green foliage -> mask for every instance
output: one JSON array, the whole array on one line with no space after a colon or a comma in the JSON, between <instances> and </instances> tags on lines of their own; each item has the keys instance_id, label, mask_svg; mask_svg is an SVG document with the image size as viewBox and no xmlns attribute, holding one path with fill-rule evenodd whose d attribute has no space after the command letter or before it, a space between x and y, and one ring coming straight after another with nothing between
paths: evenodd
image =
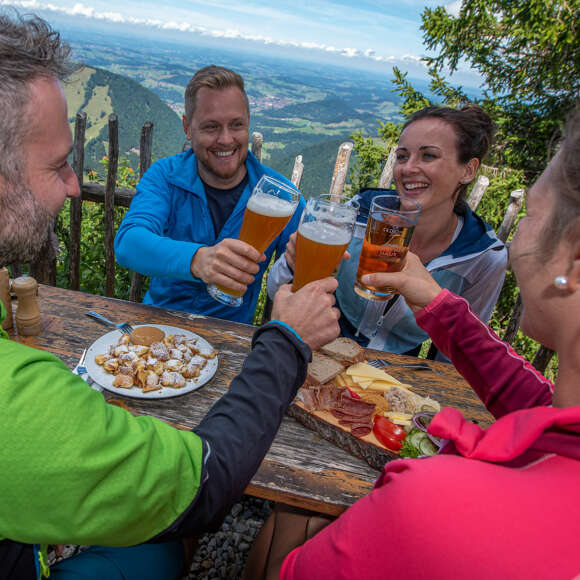
<instances>
[{"instance_id":1,"label":"green foliage","mask_svg":"<svg viewBox=\"0 0 580 580\"><path fill-rule=\"evenodd\" d=\"M515 190L524 188L523 175L521 171L510 170L504 171L496 171L483 168L479 173L485 175L489 178L490 183L476 212L485 218L485 220L497 231L501 225L508 206L510 193ZM518 216L518 220L525 212L523 207Z\"/></svg>"},{"instance_id":2,"label":"green foliage","mask_svg":"<svg viewBox=\"0 0 580 580\"><path fill-rule=\"evenodd\" d=\"M388 150L384 145L375 142L372 138L363 136L362 132L360 131L351 135L354 145L354 149L357 153L353 167L351 169L350 177L352 190L356 192L362 188L367 187L376 186L379 180L382 166L388 155Z\"/></svg>"},{"instance_id":3,"label":"green foliage","mask_svg":"<svg viewBox=\"0 0 580 580\"><path fill-rule=\"evenodd\" d=\"M425 47L438 55L424 59L438 72L446 66L453 72L463 60L480 72L492 95L487 94L482 104L496 112L493 116L500 129L497 142L502 145L495 162L524 170L528 179L533 179L541 172L552 152L566 114L577 103L580 92L580 43L578 29L580 6L577 0L463 0L457 17L449 15L443 7L425 9L422 15Z\"/></svg>"},{"instance_id":4,"label":"green foliage","mask_svg":"<svg viewBox=\"0 0 580 580\"><path fill-rule=\"evenodd\" d=\"M425 58L440 71L446 64L451 71L456 71L461 60L467 60L483 77L487 86L505 102L525 101L549 113L556 99L573 103L578 97L580 86L580 46L577 27L580 15L580 4L573 0L463 0L458 17L449 15L444 7L426 8L422 16L425 48L437 52L437 56Z\"/></svg>"},{"instance_id":5,"label":"green foliage","mask_svg":"<svg viewBox=\"0 0 580 580\"><path fill-rule=\"evenodd\" d=\"M256 309L253 318L253 325L260 326L262 322L263 317L267 299L268 299L267 292L267 278L277 257L274 253L264 275L262 281L260 292L258 299Z\"/></svg>"},{"instance_id":6,"label":"green foliage","mask_svg":"<svg viewBox=\"0 0 580 580\"><path fill-rule=\"evenodd\" d=\"M80 256L80 290L97 295L105 295L105 219L104 204L92 202L82 202L82 222ZM57 286L68 287L69 258L70 202L67 202L60 213L56 226L56 232L61 245L61 251L57 263ZM130 271L116 264L114 293L115 297L122 299L128 299L132 275ZM125 158L121 157L118 164L117 187L134 188L137 182L135 173ZM126 208L114 207L114 231L117 230L126 212ZM92 170L87 173L87 179L92 182L99 182L99 177L97 171ZM100 162L105 174L108 166L108 159L104 156Z\"/></svg>"}]
</instances>

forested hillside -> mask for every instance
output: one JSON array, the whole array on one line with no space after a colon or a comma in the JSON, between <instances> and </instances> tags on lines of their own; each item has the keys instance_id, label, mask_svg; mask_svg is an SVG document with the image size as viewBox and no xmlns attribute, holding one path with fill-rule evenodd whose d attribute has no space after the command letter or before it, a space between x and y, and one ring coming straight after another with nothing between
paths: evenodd
<instances>
[{"instance_id":1,"label":"forested hillside","mask_svg":"<svg viewBox=\"0 0 580 580\"><path fill-rule=\"evenodd\" d=\"M127 158L134 169L138 168L140 134L143 122L150 121L154 123L153 158L158 159L181 151L185 139L179 116L155 94L138 83L130 79L99 68L84 67L65 87L69 104L69 119L73 124L77 112L84 111L87 115L85 162L85 168L102 171L100 160L107 154L108 140L108 118L113 111L119 119L119 146L121 154Z\"/></svg>"}]
</instances>

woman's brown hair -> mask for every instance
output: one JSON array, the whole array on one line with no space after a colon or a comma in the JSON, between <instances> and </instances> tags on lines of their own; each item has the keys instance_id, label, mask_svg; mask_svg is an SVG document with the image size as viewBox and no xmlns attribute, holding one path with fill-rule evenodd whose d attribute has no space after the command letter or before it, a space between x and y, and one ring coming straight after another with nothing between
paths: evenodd
<instances>
[{"instance_id":1,"label":"woman's brown hair","mask_svg":"<svg viewBox=\"0 0 580 580\"><path fill-rule=\"evenodd\" d=\"M567 235L580 235L580 201L580 106L570 116L564 128L564 137L557 155L552 163L551 170L552 184L555 195L552 214L547 226L542 233L540 240L540 247L546 259L551 256L561 238Z\"/></svg>"}]
</instances>

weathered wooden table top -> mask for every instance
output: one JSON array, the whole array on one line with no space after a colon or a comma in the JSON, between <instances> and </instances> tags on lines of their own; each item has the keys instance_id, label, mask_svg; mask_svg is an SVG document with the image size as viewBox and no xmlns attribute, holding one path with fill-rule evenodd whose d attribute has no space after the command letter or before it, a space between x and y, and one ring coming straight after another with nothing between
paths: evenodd
<instances>
[{"instance_id":1,"label":"weathered wooden table top","mask_svg":"<svg viewBox=\"0 0 580 580\"><path fill-rule=\"evenodd\" d=\"M84 314L88 310L94 310L117 322L166 324L195 332L210 342L219 352L219 367L214 377L199 390L168 399L139 399L124 397L103 391L104 398L120 400L135 413L154 416L162 420L192 428L197 425L215 401L225 393L231 381L240 371L244 360L250 349L254 327L237 323L41 285L39 289L39 299L43 328L41 335L33 337L22 337L13 332L12 337L27 345L54 353L72 369L76 365L83 350L109 330ZM247 494L331 514L338 514L371 490L378 473L364 462L330 443L289 417L285 417L270 450L246 491ZM452 406L460 409L466 417L486 426L492 419L468 385L450 365L432 362L436 372L390 369L391 373L404 382L411 383L419 394L433 396L444 406ZM414 360L407 357L368 350L369 358L383 358L392 362Z\"/></svg>"}]
</instances>

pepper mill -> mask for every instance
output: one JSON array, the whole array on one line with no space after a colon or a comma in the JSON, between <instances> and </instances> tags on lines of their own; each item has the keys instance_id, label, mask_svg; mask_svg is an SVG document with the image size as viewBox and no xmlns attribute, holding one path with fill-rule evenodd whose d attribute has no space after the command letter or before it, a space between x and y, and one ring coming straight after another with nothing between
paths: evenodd
<instances>
[{"instance_id":1,"label":"pepper mill","mask_svg":"<svg viewBox=\"0 0 580 580\"><path fill-rule=\"evenodd\" d=\"M0 299L3 303L6 311L6 315L5 319L2 323L2 328L6 330L13 328L13 317L10 290L10 284L9 273L6 268L0 268Z\"/></svg>"},{"instance_id":2,"label":"pepper mill","mask_svg":"<svg viewBox=\"0 0 580 580\"><path fill-rule=\"evenodd\" d=\"M26 336L41 334L41 324L40 313L37 298L37 290L38 286L36 280L29 276L22 276L13 280L12 287L18 298L18 304L16 312L16 323L19 334Z\"/></svg>"}]
</instances>

